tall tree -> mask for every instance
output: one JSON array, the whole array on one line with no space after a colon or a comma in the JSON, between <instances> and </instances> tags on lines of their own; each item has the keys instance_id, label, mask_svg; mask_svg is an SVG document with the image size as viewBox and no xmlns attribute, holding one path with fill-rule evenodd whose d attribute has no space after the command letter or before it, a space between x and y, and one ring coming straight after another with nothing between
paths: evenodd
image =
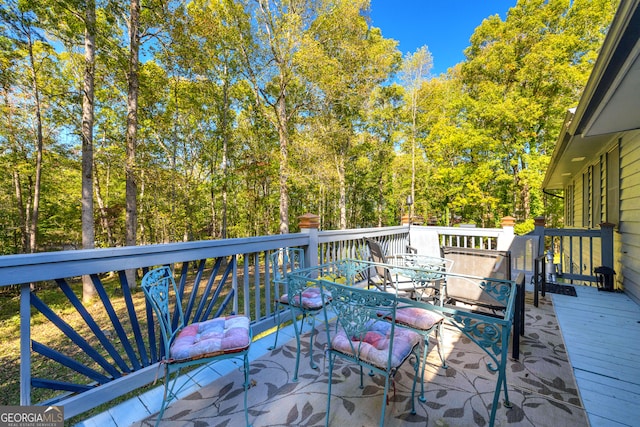
<instances>
[{"instance_id":1,"label":"tall tree","mask_svg":"<svg viewBox=\"0 0 640 427\"><path fill-rule=\"evenodd\" d=\"M233 151L234 108L237 86L241 80L241 62L240 51L237 47L241 42L242 32L246 33L249 19L240 3L228 0L217 2L196 0L187 7L188 14L179 29L184 34L189 34L188 38L173 36L174 41L182 44L175 50L182 66L198 77L201 84L203 80L207 83L209 102L202 100L206 104L210 104L216 113L211 119L209 139L206 150L210 154L202 160L209 164L211 188L212 230L216 229L214 224L216 194L221 193L221 224L219 237L227 238L229 198L230 187L229 183L230 179ZM218 185L222 188L213 188Z\"/></svg>"},{"instance_id":2,"label":"tall tree","mask_svg":"<svg viewBox=\"0 0 640 427\"><path fill-rule=\"evenodd\" d=\"M95 240L93 189L93 166L94 162L93 153L94 99L96 23L96 7L95 0L86 0L84 37L84 65L82 99L82 124L81 128L82 142L82 245L84 249L94 248ZM83 300L87 301L95 297L96 291L90 276L83 276Z\"/></svg>"},{"instance_id":3,"label":"tall tree","mask_svg":"<svg viewBox=\"0 0 640 427\"><path fill-rule=\"evenodd\" d=\"M406 89L407 100L406 105L409 111L410 121L410 133L409 137L411 150L411 186L410 193L412 202L409 205L409 218L413 217L414 213L414 204L416 200L415 194L416 172L416 148L418 128L418 113L420 89L423 83L430 75L431 68L433 67L433 60L427 46L422 46L413 53L408 53L404 58L401 69L401 79Z\"/></svg>"},{"instance_id":4,"label":"tall tree","mask_svg":"<svg viewBox=\"0 0 640 427\"><path fill-rule=\"evenodd\" d=\"M277 131L279 147L279 183L280 199L279 203L280 233L289 233L289 195L288 190L289 168L289 153L295 121L304 100L299 93L301 87L298 71L300 65L296 56L304 33L315 13L313 9L315 2L311 0L256 0L256 7L254 11L254 40L242 39L247 73L256 93L255 99L260 101L264 107L264 113ZM251 49L253 41L258 50Z\"/></svg>"},{"instance_id":5,"label":"tall tree","mask_svg":"<svg viewBox=\"0 0 640 427\"><path fill-rule=\"evenodd\" d=\"M462 67L462 79L469 96L466 116L482 136L482 143L472 150L482 164L493 163L497 169L513 179L509 185L506 181L487 183L501 199L499 211L492 221L497 221L502 214L513 214L519 218L526 218L542 213L540 184L566 109L576 102L593 64L593 54L601 46L606 27L611 20L617 1L609 0L585 1L555 0L521 0L508 13L505 22L496 15L484 20L472 35L470 47L466 51L467 60ZM537 174L523 173L534 163L541 166Z\"/></svg>"},{"instance_id":6,"label":"tall tree","mask_svg":"<svg viewBox=\"0 0 640 427\"><path fill-rule=\"evenodd\" d=\"M369 6L369 0L350 1L326 1L319 17L315 20L305 41L304 55L306 60L304 71L308 78L320 91L322 110L318 117L323 124L325 138L324 142L333 154L339 183L339 201L340 217L339 226L342 230L347 227L347 198L346 163L351 150L355 145L357 140L356 136L364 127L364 113L374 88L386 80L396 70L401 58L396 46L397 41L383 38L379 29L369 27L366 16Z\"/></svg>"},{"instance_id":7,"label":"tall tree","mask_svg":"<svg viewBox=\"0 0 640 427\"><path fill-rule=\"evenodd\" d=\"M127 82L128 86L127 95L126 153L125 169L126 183L126 233L125 244L129 246L135 246L137 242L137 195L136 172L136 155L138 112L139 70L140 26L140 0L131 0L128 21L129 49L129 57L127 73Z\"/></svg>"},{"instance_id":8,"label":"tall tree","mask_svg":"<svg viewBox=\"0 0 640 427\"><path fill-rule=\"evenodd\" d=\"M40 33L37 24L37 18L32 11L23 11L16 2L8 2L0 12L0 17L6 29L6 35L22 53L24 60L23 64L26 71L25 93L30 94L32 101L30 106L35 128L35 135L33 135L35 149L33 155L35 159L33 180L30 179L31 194L29 194L30 203L25 206L24 225L28 252L36 252L38 245L37 239L40 208L44 145L42 88L45 78L44 74L48 68L47 63L55 57L55 52ZM19 200L23 199L19 174L13 174L16 186L16 196Z\"/></svg>"},{"instance_id":9,"label":"tall tree","mask_svg":"<svg viewBox=\"0 0 640 427\"><path fill-rule=\"evenodd\" d=\"M368 163L369 167L367 173L373 175L371 180L375 183L377 191L376 198L377 202L373 210L377 216L376 225L381 227L395 222L391 222L397 219L394 212L389 210L386 202L389 197L389 189L393 187L392 173L396 170L389 166L393 164L395 155L395 146L401 139L401 131L403 115L401 110L404 106L404 89L400 85L393 84L386 86L379 86L373 93L366 121L368 125L368 133L371 137L369 144L365 144L364 151L370 158ZM392 207L395 203L389 203Z\"/></svg>"}]
</instances>

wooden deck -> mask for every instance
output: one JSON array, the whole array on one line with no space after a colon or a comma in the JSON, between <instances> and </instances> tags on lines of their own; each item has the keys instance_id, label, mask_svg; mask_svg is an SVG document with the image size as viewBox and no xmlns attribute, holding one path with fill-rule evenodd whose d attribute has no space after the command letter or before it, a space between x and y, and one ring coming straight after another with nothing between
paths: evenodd
<instances>
[{"instance_id":1,"label":"wooden deck","mask_svg":"<svg viewBox=\"0 0 640 427\"><path fill-rule=\"evenodd\" d=\"M600 292L594 287L576 286L577 297L549 294L552 299L582 400L592 427L613 426L637 426L640 421L640 335L640 306L624 294L620 293Z\"/></svg>"}]
</instances>

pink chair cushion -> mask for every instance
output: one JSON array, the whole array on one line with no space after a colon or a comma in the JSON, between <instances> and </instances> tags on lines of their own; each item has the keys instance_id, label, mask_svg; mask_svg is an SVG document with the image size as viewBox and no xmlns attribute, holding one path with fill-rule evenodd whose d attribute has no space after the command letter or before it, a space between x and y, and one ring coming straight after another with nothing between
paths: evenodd
<instances>
[{"instance_id":1,"label":"pink chair cushion","mask_svg":"<svg viewBox=\"0 0 640 427\"><path fill-rule=\"evenodd\" d=\"M407 307L405 308L398 308L396 312L396 322L400 324L408 326L415 329L426 331L430 329L435 325L443 321L443 316L436 312L421 308L415 307Z\"/></svg>"},{"instance_id":2,"label":"pink chair cushion","mask_svg":"<svg viewBox=\"0 0 640 427\"><path fill-rule=\"evenodd\" d=\"M386 370L389 356L389 347L391 343L391 323L384 321L371 322L368 329L360 342L355 336L350 340L343 329L339 330L332 340L332 348L342 353L353 356L355 351L363 361ZM408 329L397 327L395 330L393 341L393 351L390 368L395 368L401 365L404 360L408 357L412 350L421 340L421 336L417 333Z\"/></svg>"},{"instance_id":3,"label":"pink chair cushion","mask_svg":"<svg viewBox=\"0 0 640 427\"><path fill-rule=\"evenodd\" d=\"M311 310L323 308L323 302L321 292L319 288L315 287L307 287L302 293L302 309L309 309ZM280 302L284 304L290 304L289 298L288 294L283 294L280 299ZM299 296L296 296L291 304L296 307L300 307L300 300Z\"/></svg>"},{"instance_id":4,"label":"pink chair cushion","mask_svg":"<svg viewBox=\"0 0 640 427\"><path fill-rule=\"evenodd\" d=\"M182 329L174 340L170 350L170 358L174 360L195 359L220 354L237 352L245 349L250 345L249 320L246 316L233 315L191 324Z\"/></svg>"}]
</instances>

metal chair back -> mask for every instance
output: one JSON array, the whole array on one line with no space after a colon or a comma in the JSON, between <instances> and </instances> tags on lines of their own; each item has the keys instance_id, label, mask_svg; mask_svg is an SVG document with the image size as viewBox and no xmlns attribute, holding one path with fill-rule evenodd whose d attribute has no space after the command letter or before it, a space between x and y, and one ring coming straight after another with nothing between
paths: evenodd
<instances>
[{"instance_id":1,"label":"metal chair back","mask_svg":"<svg viewBox=\"0 0 640 427\"><path fill-rule=\"evenodd\" d=\"M396 327L396 317L398 298L393 294L334 283L320 279L316 282L321 286L323 298L332 297L324 307L325 321L325 328L327 335L329 368L327 412L326 425L329 420L333 371L337 356L347 360L371 371L383 375L385 379L384 390L380 420L380 427L384 425L388 392L391 380L402 364L409 359L413 362L412 413L415 413L415 389L420 361L418 350L422 337L414 331L406 328ZM309 277L291 275L288 280L290 285L295 284L303 286L302 282L307 281ZM364 377L361 373L361 388Z\"/></svg>"}]
</instances>

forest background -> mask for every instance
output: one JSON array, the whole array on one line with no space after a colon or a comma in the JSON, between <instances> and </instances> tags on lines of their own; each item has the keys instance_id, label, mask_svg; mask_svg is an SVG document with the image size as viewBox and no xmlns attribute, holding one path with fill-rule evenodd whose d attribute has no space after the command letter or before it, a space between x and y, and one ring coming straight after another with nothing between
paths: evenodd
<instances>
[{"instance_id":1,"label":"forest background","mask_svg":"<svg viewBox=\"0 0 640 427\"><path fill-rule=\"evenodd\" d=\"M533 217L545 214L552 225L561 225L561 199L542 194L541 183L567 110L577 104L618 3L612 0L519 0L503 20L491 15L476 29L465 52L466 60L438 76L431 75L432 58L427 46L403 57L397 43L369 24L369 0L0 0L0 254L250 236L289 232L301 214L317 213L323 229L397 225L403 213L439 225L470 223L485 227L497 226L504 215L515 216L522 233L533 227Z\"/></svg>"}]
</instances>

